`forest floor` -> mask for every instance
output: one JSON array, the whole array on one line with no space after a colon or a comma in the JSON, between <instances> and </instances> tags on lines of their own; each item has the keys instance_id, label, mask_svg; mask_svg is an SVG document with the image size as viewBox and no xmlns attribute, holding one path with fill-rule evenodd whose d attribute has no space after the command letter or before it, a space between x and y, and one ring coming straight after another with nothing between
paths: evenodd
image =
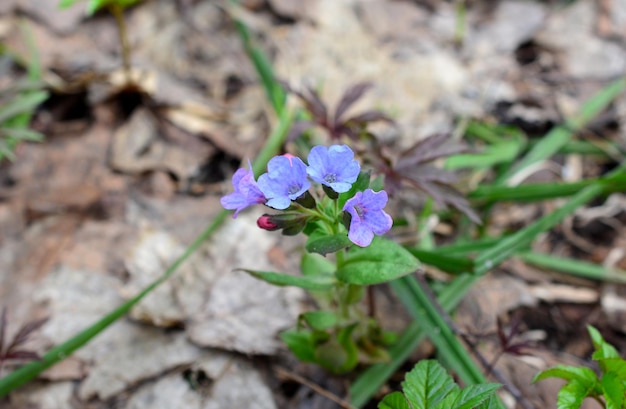
<instances>
[{"instance_id":1,"label":"forest floor","mask_svg":"<svg viewBox=\"0 0 626 409\"><path fill-rule=\"evenodd\" d=\"M7 308L8 332L43 316L49 319L33 337L33 349L41 351L60 344L142 290L165 270L221 211L219 198L231 190L230 177L243 161L254 159L277 122L225 5L220 1L148 0L126 11L134 87L126 86L115 19L105 11L87 18L83 2L61 11L56 0L3 0L0 4L0 43L26 62L35 50L50 97L36 112L31 127L45 135L44 142L19 144L13 161L0 162L0 307ZM439 0L246 0L236 14L251 30L255 42L270 55L277 75L294 87L315 86L332 106L349 86L367 80L374 84L354 109L377 108L393 116L396 125L377 125L376 132L393 146L403 149L434 133L454 133L463 119L511 125L535 141L576 113L592 95L626 72L626 2L617 0L531 1L466 0L465 19L459 31L460 14L454 2ZM0 401L2 409L133 408L332 408L341 406L302 382L301 377L342 398L347 398L351 377L331 376L314 366L297 363L276 335L293 324L307 302L300 290L272 287L233 269L244 267L297 273L302 241L257 229L256 219L262 212L258 208L229 219L172 278L85 347ZM493 336L499 317L521 322L523 332L535 345L525 356L502 356L494 367L537 408L554 408L560 382L529 383L534 373L556 363L588 364L592 348L585 325L595 325L622 353L626 352L626 286L542 270L514 257L493 269L469 292L453 316L459 329L478 337L490 357L498 352ZM626 271L626 194L617 193L582 207L533 243L533 249ZM560 154L525 175L529 181L575 181L600 176L616 166L623 156ZM517 230L562 205L560 200L497 204L483 226L495 235ZM622 94L577 136L600 145L609 142L626 151L626 95ZM379 289L381 321L401 330L409 317L387 287ZM0 89L23 78L26 72L6 54L0 58ZM431 344L424 342L381 393L390 391L417 359L435 355ZM442 221L430 226L442 244L455 234L455 225ZM397 216L412 210L409 198L390 205ZM469 192L473 181L459 189ZM380 394L367 407L375 407Z\"/></svg>"}]
</instances>

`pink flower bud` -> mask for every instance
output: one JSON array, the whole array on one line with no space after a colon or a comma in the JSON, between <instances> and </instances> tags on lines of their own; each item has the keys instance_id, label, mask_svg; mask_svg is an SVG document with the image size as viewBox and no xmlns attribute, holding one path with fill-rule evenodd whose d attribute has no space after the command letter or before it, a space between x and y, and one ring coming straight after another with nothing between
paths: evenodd
<instances>
[{"instance_id":1,"label":"pink flower bud","mask_svg":"<svg viewBox=\"0 0 626 409\"><path fill-rule=\"evenodd\" d=\"M257 221L257 224L259 228L266 230L272 231L276 230L280 228L277 224L273 223L271 219L272 216L267 214L260 216Z\"/></svg>"}]
</instances>

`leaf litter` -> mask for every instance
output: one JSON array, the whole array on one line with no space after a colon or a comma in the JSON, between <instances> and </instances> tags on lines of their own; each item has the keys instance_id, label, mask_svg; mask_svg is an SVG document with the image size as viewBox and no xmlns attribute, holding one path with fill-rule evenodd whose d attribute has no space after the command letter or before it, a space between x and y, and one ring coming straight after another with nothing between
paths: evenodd
<instances>
[{"instance_id":1,"label":"leaf litter","mask_svg":"<svg viewBox=\"0 0 626 409\"><path fill-rule=\"evenodd\" d=\"M128 11L140 99L136 106L124 107L130 94L122 88L118 45L113 21L103 15L89 20L76 8L59 13L55 1L15 0L1 4L3 44L25 54L16 13L23 13L30 25L46 79L66 104L78 90L85 93L89 114L76 116L84 131L50 136L43 145L21 145L16 163L0 165L0 300L11 308L15 323L25 323L42 316L50 317L35 338L41 347L62 342L155 280L219 210L218 199L235 162L255 156L274 120L225 11L211 2L149 1ZM327 0L312 1L305 15L290 0L273 0L246 10L282 77L295 87L312 87L324 101L338 101L352 79L372 82L374 86L344 114L348 117L372 106L391 116L398 126L377 128L388 139L409 150L429 135L452 132L457 117L493 118L531 129L554 123L597 88L596 83L623 74L625 64L626 14L622 1L596 9L590 0L579 0L561 10L540 2L502 1L493 6L475 2L469 5L464 43L454 49L455 12L450 3L397 1L339 2ZM191 408L246 407L275 408L271 378L243 356L258 355L277 358L285 354L275 334L291 325L303 305L300 292L270 287L232 269L240 267L297 271L291 252L298 244L255 229L253 212L230 222L166 283L137 306L127 319L121 320L45 377L56 382L36 382L12 393L9 407L66 408L72 402L139 408L157 404L168 408L184 402ZM553 343L549 346L583 355L589 346L574 340L582 333L576 325L602 309L609 329L623 333L622 286L576 281L512 262L496 275L485 277L456 320L474 331L495 331L496 316L520 316ZM588 258L624 269L626 257L620 251L625 230L623 215L609 202L577 214L562 231L557 228L536 243L534 250ZM541 367L566 358L548 351L534 352L538 357L504 356L497 366L520 387ZM532 205L516 216L505 206L495 211L502 230L515 228L549 209ZM52 107L43 109L35 121L45 132L67 123ZM543 382L523 392L538 397L538 407L546 407L558 387ZM613 114L622 130L626 97L617 100ZM598 227L608 222L615 233L598 242ZM588 255L576 237L596 245ZM583 81L561 88L559 77ZM547 303L562 320L544 316ZM568 336L554 337L557 328ZM616 143L626 146L623 134ZM593 172L583 164L582 174ZM309 373L322 384L320 374Z\"/></svg>"}]
</instances>

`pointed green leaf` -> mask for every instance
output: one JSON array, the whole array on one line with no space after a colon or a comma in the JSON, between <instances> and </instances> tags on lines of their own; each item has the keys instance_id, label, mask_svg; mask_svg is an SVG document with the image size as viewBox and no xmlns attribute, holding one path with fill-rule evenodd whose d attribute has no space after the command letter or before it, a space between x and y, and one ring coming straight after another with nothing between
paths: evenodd
<instances>
[{"instance_id":1,"label":"pointed green leaf","mask_svg":"<svg viewBox=\"0 0 626 409\"><path fill-rule=\"evenodd\" d=\"M308 252L317 253L324 256L329 253L333 253L343 249L352 245L346 233L329 236L320 234L312 235L307 241L305 248Z\"/></svg>"},{"instance_id":2,"label":"pointed green leaf","mask_svg":"<svg viewBox=\"0 0 626 409\"><path fill-rule=\"evenodd\" d=\"M403 394L399 392L393 392L393 393L386 395L382 401L378 405L378 409L411 409L405 398Z\"/></svg>"},{"instance_id":3,"label":"pointed green leaf","mask_svg":"<svg viewBox=\"0 0 626 409\"><path fill-rule=\"evenodd\" d=\"M606 409L621 409L624 398L625 388L622 379L613 373L606 373L602 378L600 383L601 385L603 395L605 399L606 405Z\"/></svg>"},{"instance_id":4,"label":"pointed green leaf","mask_svg":"<svg viewBox=\"0 0 626 409\"><path fill-rule=\"evenodd\" d=\"M453 381L451 377L437 361L431 360L422 360L406 375L405 380L402 384L403 391L414 409L427 409L431 408L446 397L449 393L458 388Z\"/></svg>"},{"instance_id":5,"label":"pointed green leaf","mask_svg":"<svg viewBox=\"0 0 626 409\"><path fill-rule=\"evenodd\" d=\"M501 384L491 383L470 385L454 394L455 398L451 401L449 405L445 406L442 405L442 403L449 400L447 398L435 407L438 409L446 409L450 408L461 409L472 409L479 405L493 395L496 390L500 387Z\"/></svg>"},{"instance_id":6,"label":"pointed green leaf","mask_svg":"<svg viewBox=\"0 0 626 409\"><path fill-rule=\"evenodd\" d=\"M576 380L583 385L592 386L597 382L598 378L594 371L589 368L559 365L540 372L533 378L533 383L547 378L560 378L569 381Z\"/></svg>"},{"instance_id":7,"label":"pointed green leaf","mask_svg":"<svg viewBox=\"0 0 626 409\"><path fill-rule=\"evenodd\" d=\"M599 359L598 362L604 373L611 373L622 379L626 379L626 361L621 358L607 358L605 359Z\"/></svg>"},{"instance_id":8,"label":"pointed green leaf","mask_svg":"<svg viewBox=\"0 0 626 409\"><path fill-rule=\"evenodd\" d=\"M598 330L593 327L589 325L587 328L593 343L595 350L592 356L592 359L597 360L608 358L619 358L620 356L617 350L610 344L606 342Z\"/></svg>"},{"instance_id":9,"label":"pointed green leaf","mask_svg":"<svg viewBox=\"0 0 626 409\"><path fill-rule=\"evenodd\" d=\"M575 379L561 388L557 396L557 409L579 409L584 399L588 396L592 388L587 387L579 381Z\"/></svg>"},{"instance_id":10,"label":"pointed green leaf","mask_svg":"<svg viewBox=\"0 0 626 409\"><path fill-rule=\"evenodd\" d=\"M240 270L248 273L257 278L265 281L271 284L279 286L293 286L309 290L326 290L331 288L335 285L335 280L333 276L295 276L272 272L265 272L246 269L242 269Z\"/></svg>"},{"instance_id":11,"label":"pointed green leaf","mask_svg":"<svg viewBox=\"0 0 626 409\"><path fill-rule=\"evenodd\" d=\"M375 237L370 246L363 248L353 246L347 254L336 275L339 280L349 283L361 285L371 285L390 281L415 271L420 267L419 261L409 252L398 244L390 240L380 237Z\"/></svg>"}]
</instances>

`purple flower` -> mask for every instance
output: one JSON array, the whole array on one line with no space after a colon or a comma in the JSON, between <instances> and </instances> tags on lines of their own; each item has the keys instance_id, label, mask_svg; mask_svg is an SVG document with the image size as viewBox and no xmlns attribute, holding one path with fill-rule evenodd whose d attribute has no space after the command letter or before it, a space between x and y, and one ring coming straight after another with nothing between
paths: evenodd
<instances>
[{"instance_id":1,"label":"purple flower","mask_svg":"<svg viewBox=\"0 0 626 409\"><path fill-rule=\"evenodd\" d=\"M272 158L267 165L268 172L260 176L258 180L258 186L268 200L266 204L271 207L282 210L289 207L292 200L296 199L309 189L310 183L307 179L306 166L302 160L291 155L284 155Z\"/></svg>"},{"instance_id":2,"label":"purple flower","mask_svg":"<svg viewBox=\"0 0 626 409\"><path fill-rule=\"evenodd\" d=\"M354 155L353 151L346 145L333 145L328 148L324 146L317 146L313 147L308 156L308 163L307 174L316 182L328 186L338 193L347 192L358 177L360 169L359 163L353 159Z\"/></svg>"},{"instance_id":3,"label":"purple flower","mask_svg":"<svg viewBox=\"0 0 626 409\"><path fill-rule=\"evenodd\" d=\"M250 161L248 161L249 169L241 168L236 171L232 178L232 183L234 188L234 192L222 197L220 201L222 205L225 209L236 210L232 218L236 218L239 212L245 208L252 205L265 203L266 199L255 181Z\"/></svg>"},{"instance_id":4,"label":"purple flower","mask_svg":"<svg viewBox=\"0 0 626 409\"><path fill-rule=\"evenodd\" d=\"M388 196L385 191L375 192L370 189L368 189L363 192L358 192L344 204L343 210L348 212L351 215L351 219L348 236L352 242L362 247L368 246L373 240L374 234L381 235L387 232L392 227L392 220L390 216L382 210L388 201Z\"/></svg>"}]
</instances>

